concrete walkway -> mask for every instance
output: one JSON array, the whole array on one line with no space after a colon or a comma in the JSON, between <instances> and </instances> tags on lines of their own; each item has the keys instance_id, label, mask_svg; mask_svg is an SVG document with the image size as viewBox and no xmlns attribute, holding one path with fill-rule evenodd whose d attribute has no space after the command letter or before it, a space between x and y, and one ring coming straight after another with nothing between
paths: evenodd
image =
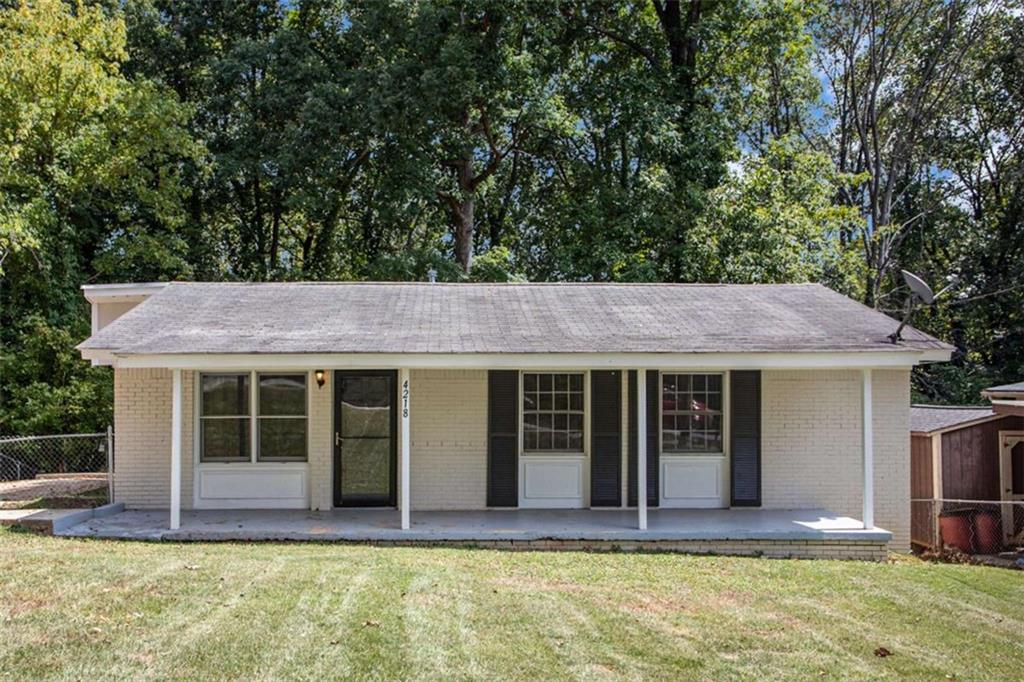
<instances>
[{"instance_id":1,"label":"concrete walkway","mask_svg":"<svg viewBox=\"0 0 1024 682\"><path fill-rule=\"evenodd\" d=\"M412 512L412 528L401 531L399 511L391 509L355 509L316 512L296 510L238 510L182 512L180 530L168 530L168 512L129 511L94 519L56 531L58 535L149 540L283 540L420 542L441 541L524 541L551 540L628 541L696 540L840 541L887 542L892 535L883 529L863 530L859 521L821 509L799 510L686 510L650 509L647 531L638 530L635 510L513 510Z\"/></svg>"}]
</instances>

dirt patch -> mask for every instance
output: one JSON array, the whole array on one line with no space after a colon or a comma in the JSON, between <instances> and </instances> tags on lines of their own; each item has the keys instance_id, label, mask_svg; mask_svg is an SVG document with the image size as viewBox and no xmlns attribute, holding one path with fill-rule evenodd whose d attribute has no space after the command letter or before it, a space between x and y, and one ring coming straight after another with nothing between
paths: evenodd
<instances>
[{"instance_id":1,"label":"dirt patch","mask_svg":"<svg viewBox=\"0 0 1024 682\"><path fill-rule=\"evenodd\" d=\"M42 499L59 499L74 498L87 493L103 489L108 485L107 475L103 473L89 474L52 475L26 480L0 482L0 502L24 502Z\"/></svg>"}]
</instances>

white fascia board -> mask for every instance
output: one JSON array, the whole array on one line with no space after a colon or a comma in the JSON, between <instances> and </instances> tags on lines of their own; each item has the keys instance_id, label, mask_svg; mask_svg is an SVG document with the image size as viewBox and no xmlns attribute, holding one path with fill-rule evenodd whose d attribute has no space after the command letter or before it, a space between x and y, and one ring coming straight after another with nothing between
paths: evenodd
<instances>
[{"instance_id":1,"label":"white fascia board","mask_svg":"<svg viewBox=\"0 0 1024 682\"><path fill-rule=\"evenodd\" d=\"M835 353L810 352L800 353L701 353L679 354L640 353L604 354L595 353L507 354L208 354L130 355L107 351L83 350L83 358L111 360L117 368L168 368L221 370L265 368L307 370L322 368L374 368L403 367L413 369L577 369L647 367L667 370L790 369L824 369L909 368L921 362L921 352L883 351Z\"/></svg>"},{"instance_id":2,"label":"white fascia board","mask_svg":"<svg viewBox=\"0 0 1024 682\"><path fill-rule=\"evenodd\" d=\"M952 349L924 349L919 352L921 353L919 362L923 364L925 363L944 362L950 362L952 355Z\"/></svg>"},{"instance_id":3,"label":"white fascia board","mask_svg":"<svg viewBox=\"0 0 1024 682\"><path fill-rule=\"evenodd\" d=\"M168 283L142 283L138 284L117 284L85 285L81 287L84 297L91 303L120 302L140 302L165 288Z\"/></svg>"}]
</instances>

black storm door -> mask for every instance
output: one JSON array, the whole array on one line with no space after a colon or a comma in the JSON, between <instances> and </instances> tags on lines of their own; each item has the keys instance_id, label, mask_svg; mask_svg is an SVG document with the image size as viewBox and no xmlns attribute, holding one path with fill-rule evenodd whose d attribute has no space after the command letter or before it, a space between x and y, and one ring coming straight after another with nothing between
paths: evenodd
<instances>
[{"instance_id":1,"label":"black storm door","mask_svg":"<svg viewBox=\"0 0 1024 682\"><path fill-rule=\"evenodd\" d=\"M334 502L335 507L396 506L396 483L397 451L395 397L396 371L335 371Z\"/></svg>"}]
</instances>

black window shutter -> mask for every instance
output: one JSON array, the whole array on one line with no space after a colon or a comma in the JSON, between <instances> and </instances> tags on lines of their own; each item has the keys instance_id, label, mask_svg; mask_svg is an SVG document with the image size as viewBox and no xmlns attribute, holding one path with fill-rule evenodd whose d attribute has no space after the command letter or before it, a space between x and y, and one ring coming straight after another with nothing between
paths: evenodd
<instances>
[{"instance_id":1,"label":"black window shutter","mask_svg":"<svg viewBox=\"0 0 1024 682\"><path fill-rule=\"evenodd\" d=\"M659 444L660 414L659 375L658 371L647 371L647 488L648 506L659 506ZM637 506L637 479L636 474L638 461L637 404L637 371L630 370L628 376L628 456L629 470L627 474L628 488L628 505Z\"/></svg>"},{"instance_id":2,"label":"black window shutter","mask_svg":"<svg viewBox=\"0 0 1024 682\"><path fill-rule=\"evenodd\" d=\"M621 415L621 373L617 371L605 371L591 371L591 411L591 506L621 506L621 446L622 442Z\"/></svg>"},{"instance_id":3,"label":"black window shutter","mask_svg":"<svg viewBox=\"0 0 1024 682\"><path fill-rule=\"evenodd\" d=\"M514 370L491 370L488 374L488 457L487 480L487 505L491 507L518 507L518 406L519 392L518 387L519 373Z\"/></svg>"},{"instance_id":4,"label":"black window shutter","mask_svg":"<svg viewBox=\"0 0 1024 682\"><path fill-rule=\"evenodd\" d=\"M761 371L732 371L730 375L730 434L732 506L761 506L761 466L760 461L761 439Z\"/></svg>"}]
</instances>

